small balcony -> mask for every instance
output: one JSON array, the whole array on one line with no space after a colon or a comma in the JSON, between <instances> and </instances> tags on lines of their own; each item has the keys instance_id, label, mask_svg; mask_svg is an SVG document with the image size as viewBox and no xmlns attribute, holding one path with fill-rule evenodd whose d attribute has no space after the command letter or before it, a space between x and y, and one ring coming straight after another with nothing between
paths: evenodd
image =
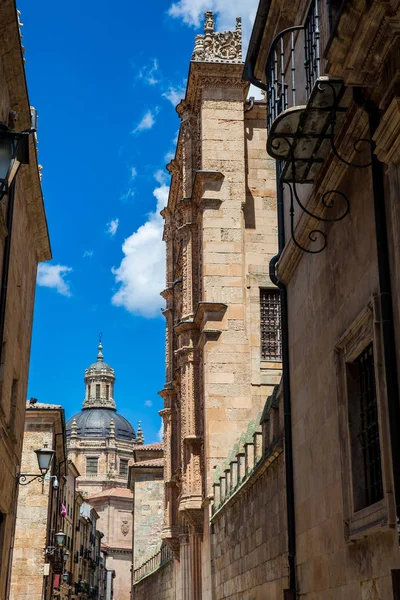
<instances>
[{"instance_id":1,"label":"small balcony","mask_svg":"<svg viewBox=\"0 0 400 600\"><path fill-rule=\"evenodd\" d=\"M283 162L281 180L290 183L312 183L330 150L346 109L343 100L345 89L342 79L328 77L323 75L323 61L321 57L321 19L319 11L323 2L312 0L309 12L304 24L290 27L282 31L276 36L271 44L266 65L267 99L267 129L268 133L267 150L270 156Z\"/></svg>"}]
</instances>

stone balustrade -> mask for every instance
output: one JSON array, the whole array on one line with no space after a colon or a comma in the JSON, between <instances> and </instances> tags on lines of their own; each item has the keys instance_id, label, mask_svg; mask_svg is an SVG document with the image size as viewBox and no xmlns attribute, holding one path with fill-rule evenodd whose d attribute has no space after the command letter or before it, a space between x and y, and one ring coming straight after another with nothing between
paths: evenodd
<instances>
[{"instance_id":1,"label":"stone balustrade","mask_svg":"<svg viewBox=\"0 0 400 600\"><path fill-rule=\"evenodd\" d=\"M265 460L269 460L281 451L283 435L279 411L279 397L282 389L277 385L267 400L263 412L258 415L256 419L248 424L247 431L243 433L228 455L224 462L216 467L213 486L214 501L213 506L213 514L221 508L243 485Z\"/></svg>"},{"instance_id":2,"label":"stone balustrade","mask_svg":"<svg viewBox=\"0 0 400 600\"><path fill-rule=\"evenodd\" d=\"M167 544L162 543L160 549L151 557L138 568L134 570L134 583L136 584L141 580L154 572L172 560L173 556L172 552Z\"/></svg>"}]
</instances>

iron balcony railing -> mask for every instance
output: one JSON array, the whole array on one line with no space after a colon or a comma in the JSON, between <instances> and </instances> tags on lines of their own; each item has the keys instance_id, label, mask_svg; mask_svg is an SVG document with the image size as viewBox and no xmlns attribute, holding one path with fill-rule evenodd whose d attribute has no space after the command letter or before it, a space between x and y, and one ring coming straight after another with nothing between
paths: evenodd
<instances>
[{"instance_id":1,"label":"iron balcony railing","mask_svg":"<svg viewBox=\"0 0 400 600\"><path fill-rule=\"evenodd\" d=\"M134 571L134 582L136 583L144 577L159 569L173 558L172 552L167 544L163 543L159 551L144 563L140 567Z\"/></svg>"},{"instance_id":2,"label":"iron balcony railing","mask_svg":"<svg viewBox=\"0 0 400 600\"><path fill-rule=\"evenodd\" d=\"M270 131L273 122L282 112L300 104L306 104L316 81L320 76L320 22L318 0L312 0L312 3L305 24L300 26L292 26L280 32L274 39L270 48L266 65L267 105L267 130Z\"/></svg>"}]
</instances>

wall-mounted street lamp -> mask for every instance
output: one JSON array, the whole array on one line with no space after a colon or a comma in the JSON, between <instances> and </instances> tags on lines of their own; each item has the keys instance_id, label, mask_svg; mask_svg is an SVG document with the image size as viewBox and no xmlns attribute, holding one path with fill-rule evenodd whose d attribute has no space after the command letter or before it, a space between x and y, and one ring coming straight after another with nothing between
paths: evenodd
<instances>
[{"instance_id":1,"label":"wall-mounted street lamp","mask_svg":"<svg viewBox=\"0 0 400 600\"><path fill-rule=\"evenodd\" d=\"M18 484L22 485L26 485L37 479L44 483L44 478L50 467L52 459L55 453L55 450L49 449L45 443L43 448L35 450L37 457L40 474L25 473L21 473L17 474L17 480ZM31 478L28 481L27 478Z\"/></svg>"},{"instance_id":2,"label":"wall-mounted street lamp","mask_svg":"<svg viewBox=\"0 0 400 600\"><path fill-rule=\"evenodd\" d=\"M54 540L55 546L50 546L46 548L46 554L53 556L57 553L57 555L62 555L64 562L68 558L69 554L67 551L63 552L63 548L65 544L66 538L66 534L61 531L54 534ZM66 559L66 555L68 555Z\"/></svg>"},{"instance_id":3,"label":"wall-mounted street lamp","mask_svg":"<svg viewBox=\"0 0 400 600\"><path fill-rule=\"evenodd\" d=\"M33 129L21 132L17 132L10 130L4 122L0 121L0 201L6 193L7 194L21 164L29 164L29 134L35 130Z\"/></svg>"},{"instance_id":4,"label":"wall-mounted street lamp","mask_svg":"<svg viewBox=\"0 0 400 600\"><path fill-rule=\"evenodd\" d=\"M59 532L55 534L55 541L57 546L61 548L64 547L66 539L66 535L64 532L60 531Z\"/></svg>"}]
</instances>

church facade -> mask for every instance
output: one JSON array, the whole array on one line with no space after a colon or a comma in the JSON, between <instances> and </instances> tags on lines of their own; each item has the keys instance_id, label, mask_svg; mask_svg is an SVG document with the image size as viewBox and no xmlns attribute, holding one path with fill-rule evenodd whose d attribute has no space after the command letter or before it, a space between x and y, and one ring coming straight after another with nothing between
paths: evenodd
<instances>
[{"instance_id":1,"label":"church facade","mask_svg":"<svg viewBox=\"0 0 400 600\"><path fill-rule=\"evenodd\" d=\"M85 398L80 412L69 419L66 426L69 459L75 464L80 474L77 481L77 489L96 510L100 518L101 528L104 533L103 544L108 556L108 568L115 570L114 591L114 600L128 600L130 596L130 571L132 551L132 510L133 496L131 491L127 488L129 464L133 462L135 448L143 447L144 438L139 424L137 433L125 418L118 413L114 397L115 374L113 369L103 359L102 344L99 343L97 359L85 372Z\"/></svg>"}]
</instances>

